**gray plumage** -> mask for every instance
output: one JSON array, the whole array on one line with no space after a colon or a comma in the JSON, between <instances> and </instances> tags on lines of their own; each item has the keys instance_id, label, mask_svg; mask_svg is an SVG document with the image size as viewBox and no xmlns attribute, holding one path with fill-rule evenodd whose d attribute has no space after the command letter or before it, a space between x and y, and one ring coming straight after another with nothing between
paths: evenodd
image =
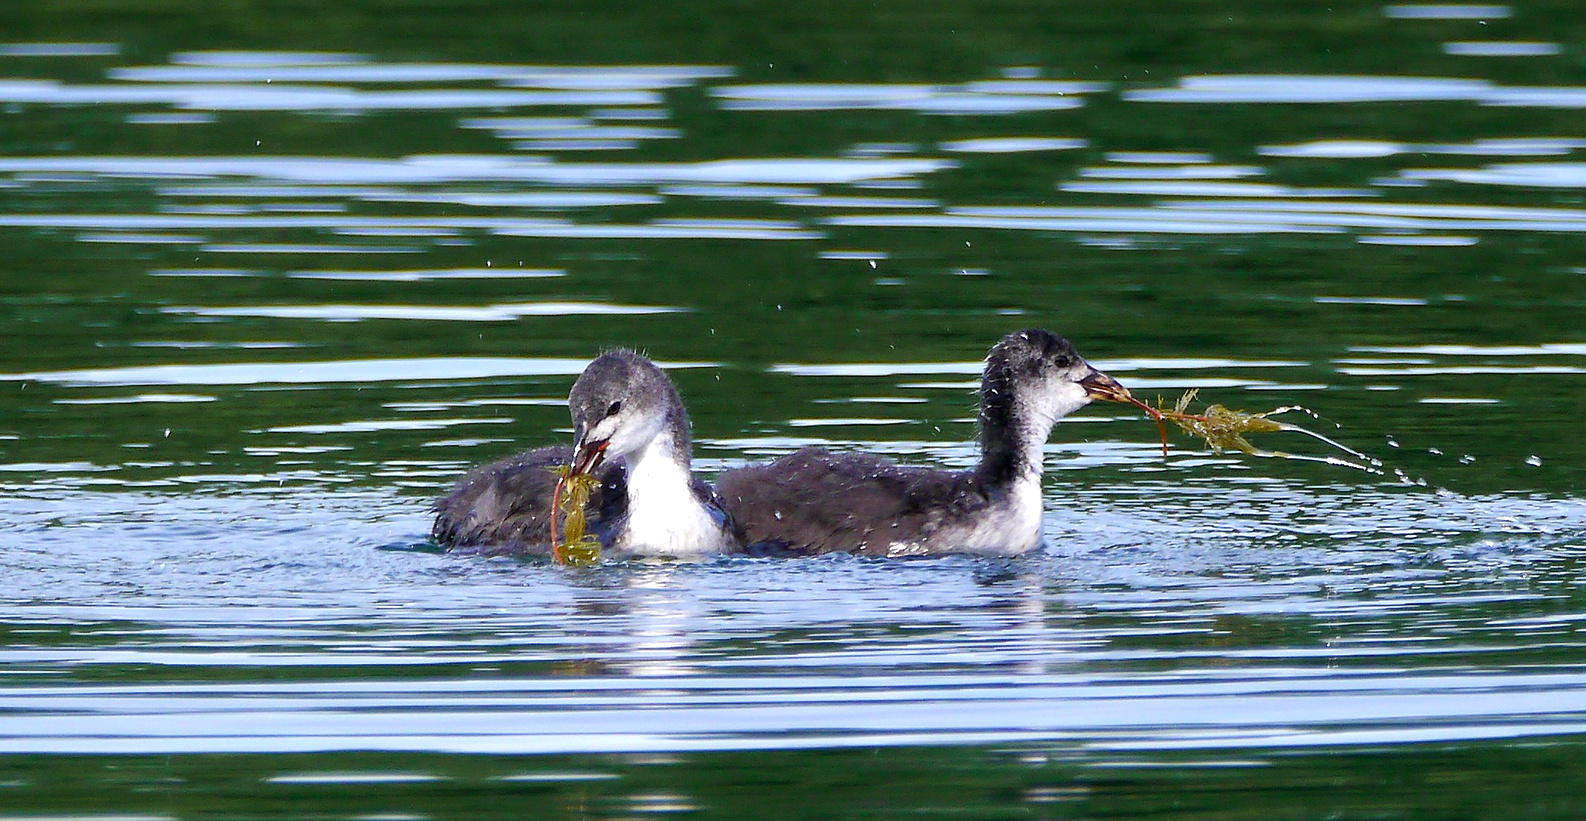
<instances>
[{"instance_id":1,"label":"gray plumage","mask_svg":"<svg viewBox=\"0 0 1586 821\"><path fill-rule=\"evenodd\" d=\"M473 469L459 481L450 492L431 505L436 515L431 534L436 543L453 548L487 548L486 552L549 555L551 541L550 514L556 477L555 469L571 464L573 447L549 446L528 451ZM625 477L622 464L609 464L597 471L603 483L592 493L586 509L586 529L607 544L626 507Z\"/></svg>"},{"instance_id":2,"label":"gray plumage","mask_svg":"<svg viewBox=\"0 0 1586 821\"><path fill-rule=\"evenodd\" d=\"M727 471L718 478L717 489L751 550L800 554L848 552L866 555L918 555L950 552L1017 553L1039 545L1041 533L1041 449L1056 420L1096 398L1117 399L1128 391L1084 361L1066 340L1040 329L1008 334L988 354L983 375L979 418L981 461L967 472L905 466L868 454L842 454L808 447L768 464Z\"/></svg>"},{"instance_id":3,"label":"gray plumage","mask_svg":"<svg viewBox=\"0 0 1586 821\"><path fill-rule=\"evenodd\" d=\"M1005 489L982 482L973 472L900 465L870 454L835 452L808 446L768 464L728 471L718 477L717 488L727 510L743 531L745 543L755 552L801 555L841 552L880 556L896 555L898 545L926 545L950 522L958 522L987 510L1007 495Z\"/></svg>"}]
</instances>

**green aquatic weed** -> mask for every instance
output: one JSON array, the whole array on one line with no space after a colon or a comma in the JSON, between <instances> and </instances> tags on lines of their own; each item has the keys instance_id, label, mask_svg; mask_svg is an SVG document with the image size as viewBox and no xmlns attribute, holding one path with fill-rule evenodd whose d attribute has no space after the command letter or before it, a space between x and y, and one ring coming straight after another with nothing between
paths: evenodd
<instances>
[{"instance_id":1,"label":"green aquatic weed","mask_svg":"<svg viewBox=\"0 0 1586 821\"><path fill-rule=\"evenodd\" d=\"M601 546L598 538L586 532L587 522L586 511L591 494L601 483L599 478L591 474L573 472L570 466L564 465L553 468L558 477L553 493L551 524L552 558L558 563L574 566L591 566L600 562ZM558 513L563 523L558 529Z\"/></svg>"},{"instance_id":2,"label":"green aquatic weed","mask_svg":"<svg viewBox=\"0 0 1586 821\"><path fill-rule=\"evenodd\" d=\"M1296 406L1287 406L1260 413L1232 409L1220 404L1209 405L1200 414L1188 413L1188 407L1198 394L1198 389L1192 389L1179 397L1172 408L1165 407L1160 396L1155 407L1132 397L1126 400L1144 410L1157 424L1162 441L1163 457L1167 457L1168 440L1166 422L1171 422L1187 434L1202 439L1213 453L1220 454L1229 451L1237 451L1254 456L1317 461L1350 467L1374 473L1381 473L1379 461L1323 435L1299 426L1270 419L1274 415L1303 409ZM1333 457L1311 457L1260 448L1245 438L1246 433L1293 432L1307 435L1362 460L1364 464Z\"/></svg>"},{"instance_id":3,"label":"green aquatic weed","mask_svg":"<svg viewBox=\"0 0 1586 821\"><path fill-rule=\"evenodd\" d=\"M1245 438L1245 434L1283 431L1295 427L1267 418L1273 414L1285 412L1293 408L1279 408L1263 413L1253 413L1232 409L1220 404L1209 405L1201 414L1186 413L1188 406L1198 394L1198 388L1182 394L1171 411L1162 409L1160 397L1156 411L1160 418L1172 422L1187 434L1201 438L1214 453L1219 454L1232 450L1258 456L1273 455L1271 452L1258 448Z\"/></svg>"}]
</instances>

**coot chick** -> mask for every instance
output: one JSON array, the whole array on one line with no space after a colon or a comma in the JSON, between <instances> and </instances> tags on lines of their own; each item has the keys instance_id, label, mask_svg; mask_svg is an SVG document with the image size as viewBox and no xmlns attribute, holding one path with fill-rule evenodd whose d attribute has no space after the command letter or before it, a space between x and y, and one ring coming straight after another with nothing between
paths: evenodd
<instances>
[{"instance_id":1,"label":"coot chick","mask_svg":"<svg viewBox=\"0 0 1586 821\"><path fill-rule=\"evenodd\" d=\"M752 551L801 554L844 552L877 556L935 555L944 553L1019 554L1042 544L1042 448L1057 420L1095 399L1127 401L1128 390L1087 363L1065 338L1034 328L1009 334L993 347L984 363L979 416L981 460L973 470L956 471L900 465L872 455L805 448L767 464L729 471L718 477L717 490Z\"/></svg>"},{"instance_id":2,"label":"coot chick","mask_svg":"<svg viewBox=\"0 0 1586 821\"><path fill-rule=\"evenodd\" d=\"M548 554L551 542L551 514L557 466L573 465L573 471L597 475L602 482L586 506L587 528L606 550L620 554L689 557L733 551L740 543L733 525L709 487L692 475L690 425L676 386L664 372L643 355L621 350L603 354L588 365L570 390L569 405L576 436L576 447L547 446L476 468L460 480L451 492L434 503L433 540L446 547L476 547L492 552Z\"/></svg>"}]
</instances>

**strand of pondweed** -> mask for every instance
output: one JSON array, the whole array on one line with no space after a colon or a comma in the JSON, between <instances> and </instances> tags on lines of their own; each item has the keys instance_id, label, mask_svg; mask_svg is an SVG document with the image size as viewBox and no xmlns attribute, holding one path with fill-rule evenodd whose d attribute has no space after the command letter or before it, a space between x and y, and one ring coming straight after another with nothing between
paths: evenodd
<instances>
[{"instance_id":1,"label":"strand of pondweed","mask_svg":"<svg viewBox=\"0 0 1586 821\"><path fill-rule=\"evenodd\" d=\"M592 474L573 472L571 466L563 465L553 469L558 477L553 493L550 528L553 560L562 564L578 566L590 566L599 562L601 550L600 540L587 532L587 506L594 489L600 485L600 480ZM565 523L562 528L558 528L558 512Z\"/></svg>"},{"instance_id":2,"label":"strand of pondweed","mask_svg":"<svg viewBox=\"0 0 1586 821\"><path fill-rule=\"evenodd\" d=\"M1165 422L1171 422L1186 433L1201 439L1215 453L1220 454L1232 450L1263 458L1280 458L1323 462L1382 475L1381 462L1326 436L1296 425L1271 419L1275 415L1295 411L1310 412L1299 406L1286 406L1260 413L1253 413L1229 408L1219 404L1210 405L1200 414L1188 413L1188 407L1198 394L1198 389L1193 389L1180 396L1171 409L1164 406L1159 396L1156 407L1131 397L1131 402L1144 410L1157 423L1162 440L1163 456L1167 456L1168 437ZM1297 432L1314 438L1363 461L1355 462L1335 457L1315 457L1259 448L1246 438L1246 433Z\"/></svg>"}]
</instances>

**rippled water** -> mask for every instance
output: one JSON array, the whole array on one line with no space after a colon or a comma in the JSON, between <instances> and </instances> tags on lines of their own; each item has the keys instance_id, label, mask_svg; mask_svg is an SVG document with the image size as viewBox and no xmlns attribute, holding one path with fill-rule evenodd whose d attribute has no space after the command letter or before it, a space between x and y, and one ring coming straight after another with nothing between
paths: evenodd
<instances>
[{"instance_id":1,"label":"rippled water","mask_svg":"<svg viewBox=\"0 0 1586 821\"><path fill-rule=\"evenodd\" d=\"M503 2L437 10L352 1L315 18L226 7L205 18L159 2L113 16L91 2L0 9L0 488L0 818L616 816L849 817L951 812L974 817L1579 817L1586 704L1582 399L1586 396L1583 20L1567 3L1162 7L1157 4L817 7L531 10ZM697 466L706 474L813 443L951 467L973 464L974 383L989 343L1026 325L1056 329L1136 393L1315 412L1304 424L1384 461L1381 477L1321 464L1208 453L1180 438L1164 460L1153 425L1120 406L1088 408L1062 424L1047 447L1046 550L1013 560L731 559L567 569L442 553L427 543L427 503L471 464L568 436L568 384L602 346L636 346L670 368L694 414ZM1270 435L1261 444L1319 455L1313 444Z\"/></svg>"}]
</instances>

